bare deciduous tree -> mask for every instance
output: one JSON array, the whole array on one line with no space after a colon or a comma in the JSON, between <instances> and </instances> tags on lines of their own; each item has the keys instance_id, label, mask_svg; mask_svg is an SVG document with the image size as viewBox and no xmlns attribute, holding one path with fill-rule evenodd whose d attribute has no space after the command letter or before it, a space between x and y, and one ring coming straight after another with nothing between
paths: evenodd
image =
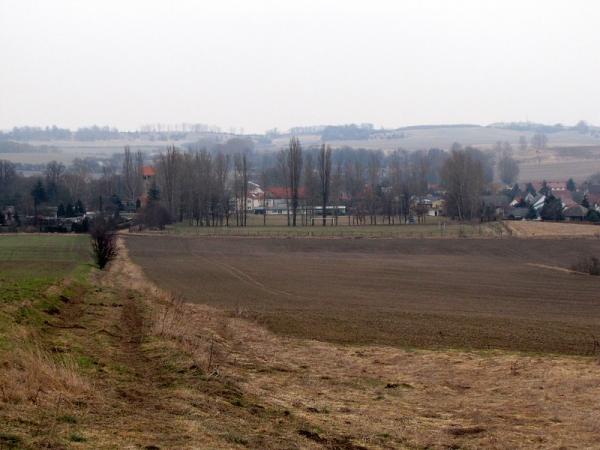
<instances>
[{"instance_id":1,"label":"bare deciduous tree","mask_svg":"<svg viewBox=\"0 0 600 450\"><path fill-rule=\"evenodd\" d=\"M50 199L54 198L57 194L62 177L65 171L65 165L56 161L52 161L47 164L44 172L46 179L46 187L48 195Z\"/></svg>"},{"instance_id":2,"label":"bare deciduous tree","mask_svg":"<svg viewBox=\"0 0 600 450\"><path fill-rule=\"evenodd\" d=\"M304 197L306 224L311 223L314 216L314 207L318 204L319 190L319 183L317 171L315 167L313 156L310 152L305 155L304 170L304 191L305 195Z\"/></svg>"},{"instance_id":3,"label":"bare deciduous tree","mask_svg":"<svg viewBox=\"0 0 600 450\"><path fill-rule=\"evenodd\" d=\"M379 185L381 174L381 156L379 152L373 151L369 153L368 164L368 180L367 203L367 207L369 212L371 224L377 224L378 197L377 192Z\"/></svg>"},{"instance_id":4,"label":"bare deciduous tree","mask_svg":"<svg viewBox=\"0 0 600 450\"><path fill-rule=\"evenodd\" d=\"M528 146L528 144L527 137L522 135L522 136L519 137L519 149L521 152L525 152L527 150Z\"/></svg>"},{"instance_id":5,"label":"bare deciduous tree","mask_svg":"<svg viewBox=\"0 0 600 450\"><path fill-rule=\"evenodd\" d=\"M548 141L548 140L547 136L543 133L537 133L531 138L531 143L534 148L538 150L545 149L547 145Z\"/></svg>"},{"instance_id":6,"label":"bare deciduous tree","mask_svg":"<svg viewBox=\"0 0 600 450\"><path fill-rule=\"evenodd\" d=\"M327 148L324 143L320 149L318 161L318 168L320 184L320 190L322 210L322 225L326 226L326 210L329 200L331 181L331 162L332 152L331 147L327 146Z\"/></svg>"},{"instance_id":7,"label":"bare deciduous tree","mask_svg":"<svg viewBox=\"0 0 600 450\"><path fill-rule=\"evenodd\" d=\"M453 151L451 155L442 168L442 181L446 189L446 202L447 214L460 220L469 220L477 216L480 206L480 196L483 186L483 170L481 162L472 157L467 151L459 150L461 151Z\"/></svg>"},{"instance_id":8,"label":"bare deciduous tree","mask_svg":"<svg viewBox=\"0 0 600 450\"><path fill-rule=\"evenodd\" d=\"M124 155L122 172L123 176L123 181L127 197L127 200L130 204L135 202L136 184L136 169L134 163L132 154L129 146L125 146L124 151Z\"/></svg>"},{"instance_id":9,"label":"bare deciduous tree","mask_svg":"<svg viewBox=\"0 0 600 450\"><path fill-rule=\"evenodd\" d=\"M159 180L159 185L167 206L167 208L171 217L177 217L176 210L177 206L176 201L178 184L177 183L179 172L179 160L180 152L173 146L169 146L166 151L166 153L160 155L157 166L157 173Z\"/></svg>"},{"instance_id":10,"label":"bare deciduous tree","mask_svg":"<svg viewBox=\"0 0 600 450\"><path fill-rule=\"evenodd\" d=\"M142 152L136 152L135 165L135 200L139 199L144 193L143 178L143 174L144 160Z\"/></svg>"},{"instance_id":11,"label":"bare deciduous tree","mask_svg":"<svg viewBox=\"0 0 600 450\"><path fill-rule=\"evenodd\" d=\"M498 165L498 170L499 176L503 183L508 184L512 184L517 181L519 172L520 171L518 162L510 156L506 155L499 160Z\"/></svg>"},{"instance_id":12,"label":"bare deciduous tree","mask_svg":"<svg viewBox=\"0 0 600 450\"><path fill-rule=\"evenodd\" d=\"M290 139L287 158L289 182L289 189L291 197L292 217L292 226L296 226L297 222L297 211L299 204L299 190L303 164L302 149L299 139L295 137Z\"/></svg>"},{"instance_id":13,"label":"bare deciduous tree","mask_svg":"<svg viewBox=\"0 0 600 450\"><path fill-rule=\"evenodd\" d=\"M248 188L248 166L246 154L236 153L234 156L235 178L235 192L237 209L236 220L237 225L246 226L247 224L247 210Z\"/></svg>"}]
</instances>

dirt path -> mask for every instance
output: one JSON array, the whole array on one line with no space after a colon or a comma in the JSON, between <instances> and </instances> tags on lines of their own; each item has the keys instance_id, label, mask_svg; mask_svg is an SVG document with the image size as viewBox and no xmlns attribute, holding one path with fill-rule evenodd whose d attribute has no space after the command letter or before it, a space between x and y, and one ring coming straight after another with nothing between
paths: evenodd
<instances>
[{"instance_id":1,"label":"dirt path","mask_svg":"<svg viewBox=\"0 0 600 450\"><path fill-rule=\"evenodd\" d=\"M125 283L126 278L123 274L124 259L115 263L109 273L96 275L94 282L96 289L65 300L65 305L60 314L60 324L54 327L55 340L70 341L70 345L81 349L85 355L80 358L90 366L86 371L94 386L94 395L87 400L85 415L78 420L84 429L86 442L93 443L94 448L183 448L189 443L189 439L182 439L187 429L178 422L176 411L162 387L167 381L162 369L163 361L150 354L143 346L149 326L145 302Z\"/></svg>"}]
</instances>

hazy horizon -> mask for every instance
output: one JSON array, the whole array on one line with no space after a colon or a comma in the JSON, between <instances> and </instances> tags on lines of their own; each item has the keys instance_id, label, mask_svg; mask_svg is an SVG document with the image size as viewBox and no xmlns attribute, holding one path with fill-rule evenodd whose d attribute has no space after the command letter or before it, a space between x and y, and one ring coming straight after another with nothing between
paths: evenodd
<instances>
[{"instance_id":1,"label":"hazy horizon","mask_svg":"<svg viewBox=\"0 0 600 450\"><path fill-rule=\"evenodd\" d=\"M424 124L482 124L515 121L573 124L581 119L600 124L600 89L596 77L600 70L600 59L595 58L600 36L595 30L600 13L600 6L592 2L476 1L446 2L438 1L310 2L286 3L270 1L176 2L56 1L52 2L0 0L0 57L5 64L0 74L0 130L25 125L56 125L74 128L96 124L131 130L148 123L202 123L260 133L275 127L284 130L294 126L367 122L388 128Z\"/></svg>"}]
</instances>

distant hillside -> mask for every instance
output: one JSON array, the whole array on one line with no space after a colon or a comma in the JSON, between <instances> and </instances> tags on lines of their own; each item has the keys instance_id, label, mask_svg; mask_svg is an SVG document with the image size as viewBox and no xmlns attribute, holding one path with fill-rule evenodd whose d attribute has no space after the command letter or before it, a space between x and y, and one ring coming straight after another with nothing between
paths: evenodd
<instances>
[{"instance_id":1,"label":"distant hillside","mask_svg":"<svg viewBox=\"0 0 600 450\"><path fill-rule=\"evenodd\" d=\"M34 146L26 143L22 143L11 141L0 141L0 153L47 153L51 151L56 151L55 147L43 146Z\"/></svg>"}]
</instances>

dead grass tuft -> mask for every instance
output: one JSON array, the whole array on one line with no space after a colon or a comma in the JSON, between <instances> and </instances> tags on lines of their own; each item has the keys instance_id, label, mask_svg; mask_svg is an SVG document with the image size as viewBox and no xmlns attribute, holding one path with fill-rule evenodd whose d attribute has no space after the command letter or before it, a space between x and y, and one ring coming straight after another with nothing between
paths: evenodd
<instances>
[{"instance_id":1,"label":"dead grass tuft","mask_svg":"<svg viewBox=\"0 0 600 450\"><path fill-rule=\"evenodd\" d=\"M2 402L15 404L25 402L30 402L37 405L52 402L58 397L68 400L77 398L88 394L92 388L80 374L76 363L71 359L63 355L57 356L52 355L38 347L33 347L31 350L19 349L9 354L7 359L2 362L2 371L0 371L0 398Z\"/></svg>"}]
</instances>

